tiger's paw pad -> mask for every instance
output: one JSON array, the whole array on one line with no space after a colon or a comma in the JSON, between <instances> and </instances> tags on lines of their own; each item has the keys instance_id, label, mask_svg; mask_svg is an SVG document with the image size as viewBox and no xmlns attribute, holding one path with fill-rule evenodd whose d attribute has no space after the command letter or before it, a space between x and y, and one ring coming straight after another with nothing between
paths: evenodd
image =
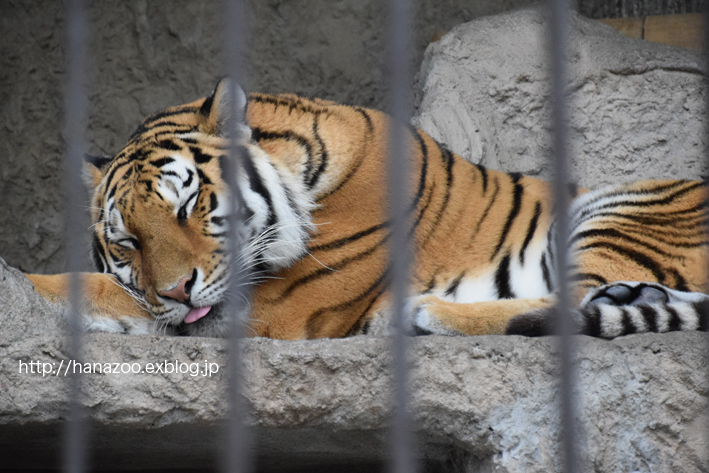
<instances>
[{"instance_id":1,"label":"tiger's paw pad","mask_svg":"<svg viewBox=\"0 0 709 473\"><path fill-rule=\"evenodd\" d=\"M657 284L632 282L634 283L621 282L617 282L590 290L581 305L582 307L588 305L602 305L623 306L647 304L667 304L670 300L670 295L665 287Z\"/></svg>"},{"instance_id":2,"label":"tiger's paw pad","mask_svg":"<svg viewBox=\"0 0 709 473\"><path fill-rule=\"evenodd\" d=\"M708 295L698 292L686 292L672 289L658 283L638 282L616 282L589 290L579 306L585 308L595 305L626 306L658 305L662 306L677 303L707 303L709 299Z\"/></svg>"}]
</instances>

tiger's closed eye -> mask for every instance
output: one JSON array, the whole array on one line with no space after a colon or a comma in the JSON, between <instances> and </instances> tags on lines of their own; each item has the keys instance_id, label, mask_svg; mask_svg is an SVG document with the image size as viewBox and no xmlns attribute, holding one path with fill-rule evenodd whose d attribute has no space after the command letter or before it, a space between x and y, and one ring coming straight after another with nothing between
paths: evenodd
<instances>
[{"instance_id":1,"label":"tiger's closed eye","mask_svg":"<svg viewBox=\"0 0 709 473\"><path fill-rule=\"evenodd\" d=\"M131 237L127 237L116 241L115 243L122 247L132 249L139 250L142 248L141 247L137 239Z\"/></svg>"}]
</instances>

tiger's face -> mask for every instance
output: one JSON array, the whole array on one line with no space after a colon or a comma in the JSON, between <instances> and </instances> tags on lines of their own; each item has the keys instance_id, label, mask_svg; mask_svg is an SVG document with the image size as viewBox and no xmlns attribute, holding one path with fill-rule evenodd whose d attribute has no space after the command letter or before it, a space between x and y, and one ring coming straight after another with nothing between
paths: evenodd
<instances>
[{"instance_id":1,"label":"tiger's face","mask_svg":"<svg viewBox=\"0 0 709 473\"><path fill-rule=\"evenodd\" d=\"M155 139L137 136L116 157L107 169L105 178L96 189L93 204L94 222L93 259L100 270L114 274L120 282L137 295L159 322L173 326L181 322L194 322L211 311L222 301L228 284L227 230L228 194L220 174L219 159L224 153L223 143L197 132L188 132Z\"/></svg>"},{"instance_id":2,"label":"tiger's face","mask_svg":"<svg viewBox=\"0 0 709 473\"><path fill-rule=\"evenodd\" d=\"M226 86L222 81L211 97L164 111L146 119L128 143L115 157L94 159L87 167L87 177L94 189L92 205L93 229L93 258L98 270L113 274L136 301L154 315L158 329L182 324L189 335L223 336L227 329L223 312L230 276L253 277L255 271L264 271L288 265L303 252L307 232L298 226L284 225L283 220L297 220L308 212L297 212L288 217L287 206L277 207L283 172L272 165L264 151L250 140L250 130L244 128L237 140L244 158L239 164L238 182L245 218L237 232L244 245L238 258L229 256L229 190L221 176L230 143L223 135ZM245 111L246 102L242 91L241 101Z\"/></svg>"}]
</instances>

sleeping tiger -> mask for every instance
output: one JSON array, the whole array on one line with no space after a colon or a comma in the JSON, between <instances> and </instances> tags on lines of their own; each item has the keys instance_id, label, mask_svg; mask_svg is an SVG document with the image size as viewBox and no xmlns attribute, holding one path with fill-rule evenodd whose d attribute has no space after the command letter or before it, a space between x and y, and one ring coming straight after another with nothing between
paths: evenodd
<instances>
[{"instance_id":1,"label":"sleeping tiger","mask_svg":"<svg viewBox=\"0 0 709 473\"><path fill-rule=\"evenodd\" d=\"M131 333L159 333L170 328L192 336L225 336L229 325L224 308L229 276L238 273L253 286L248 315L251 335L284 339L304 339L387 333L390 328L386 156L389 117L378 111L289 95L244 94L239 87L237 101L247 120L236 140L242 150L237 181L246 217L238 231L245 244L238 255L229 255L227 219L229 212L228 189L220 174L229 144L224 132L228 115L228 82L223 80L209 97L147 117L116 157L89 158L84 176L92 188L93 258L100 273L83 274L86 301L82 310L86 330ZM422 131L409 126L411 182L409 223L414 256L405 327L410 334L504 334L543 335L554 331L555 277L554 218L549 185L539 179L490 170L470 163L438 143ZM705 185L701 182L665 180L614 186L592 191L571 188L574 199L569 211L572 312L577 333L609 338L632 333L707 329L707 299ZM67 275L29 275L38 293L62 310L67 306Z\"/></svg>"}]
</instances>

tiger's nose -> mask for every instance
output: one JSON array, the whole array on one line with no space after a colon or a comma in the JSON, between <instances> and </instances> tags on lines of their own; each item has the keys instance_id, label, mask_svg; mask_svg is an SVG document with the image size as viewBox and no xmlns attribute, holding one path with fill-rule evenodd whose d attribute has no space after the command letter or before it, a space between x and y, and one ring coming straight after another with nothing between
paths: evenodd
<instances>
[{"instance_id":1,"label":"tiger's nose","mask_svg":"<svg viewBox=\"0 0 709 473\"><path fill-rule=\"evenodd\" d=\"M197 278L197 271L196 268L192 271L192 275L183 277L174 288L167 290L157 292L161 296L175 300L182 303L186 303L189 302L191 291Z\"/></svg>"}]
</instances>

